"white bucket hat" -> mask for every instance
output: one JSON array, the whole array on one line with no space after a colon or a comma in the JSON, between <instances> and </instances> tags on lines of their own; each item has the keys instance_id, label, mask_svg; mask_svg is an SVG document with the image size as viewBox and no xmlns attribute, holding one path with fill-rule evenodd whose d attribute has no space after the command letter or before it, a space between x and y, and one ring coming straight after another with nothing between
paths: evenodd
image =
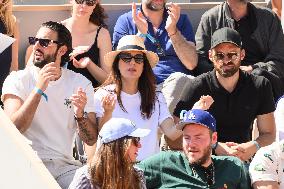
<instances>
[{"instance_id":1,"label":"white bucket hat","mask_svg":"<svg viewBox=\"0 0 284 189\"><path fill-rule=\"evenodd\" d=\"M155 66L159 60L159 58L157 54L151 51L147 51L145 47L143 38L140 37L136 35L127 35L125 36L124 36L120 39L117 47L115 51L112 51L108 53L104 56L104 60L107 65L111 67L113 63L115 58L120 52L127 51L139 51L144 52L152 68L155 67Z\"/></svg>"}]
</instances>

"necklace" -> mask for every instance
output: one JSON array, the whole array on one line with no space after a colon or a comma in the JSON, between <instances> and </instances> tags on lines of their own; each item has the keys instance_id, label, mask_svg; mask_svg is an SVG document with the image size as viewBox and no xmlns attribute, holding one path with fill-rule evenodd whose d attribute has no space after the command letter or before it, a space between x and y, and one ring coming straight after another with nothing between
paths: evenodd
<instances>
[{"instance_id":1,"label":"necklace","mask_svg":"<svg viewBox=\"0 0 284 189\"><path fill-rule=\"evenodd\" d=\"M212 162L207 168L200 166L198 167L205 173L206 177L206 182L208 186L214 185L215 183L215 167L213 161ZM198 175L196 170L197 166L191 166L191 167L193 174L194 177L197 177Z\"/></svg>"}]
</instances>

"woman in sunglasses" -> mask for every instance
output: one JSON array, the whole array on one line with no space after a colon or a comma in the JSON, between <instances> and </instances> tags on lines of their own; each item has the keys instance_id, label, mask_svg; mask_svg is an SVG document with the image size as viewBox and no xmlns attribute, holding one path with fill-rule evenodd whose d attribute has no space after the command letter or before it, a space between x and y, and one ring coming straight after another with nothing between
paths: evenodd
<instances>
[{"instance_id":1,"label":"woman in sunglasses","mask_svg":"<svg viewBox=\"0 0 284 189\"><path fill-rule=\"evenodd\" d=\"M0 33L13 37L17 40L10 46L1 53L0 54L0 62L1 60L0 67L0 97L2 93L2 86L5 79L11 71L15 71L18 70L18 49L19 29L18 24L16 18L12 13L12 0L0 0ZM2 105L2 103L0 100L0 105Z\"/></svg>"},{"instance_id":2,"label":"woman in sunglasses","mask_svg":"<svg viewBox=\"0 0 284 189\"><path fill-rule=\"evenodd\" d=\"M144 176L142 171L133 166L136 161L138 150L141 146L140 141L140 137L146 137L150 132L150 130L137 128L135 124L129 120L124 118L113 118L104 124L104 125L99 134L101 144L98 151L90 164L84 166L78 170L77 170L73 180L68 189L146 189Z\"/></svg>"},{"instance_id":3,"label":"woman in sunglasses","mask_svg":"<svg viewBox=\"0 0 284 189\"><path fill-rule=\"evenodd\" d=\"M176 139L180 134L173 126L174 124L173 120L169 112L164 98L161 92L156 92L155 78L152 69L158 62L158 56L153 52L145 50L144 41L142 38L135 35L128 35L121 38L118 44L116 51L109 52L105 57L105 63L112 67L112 70L110 75L106 81L95 93L95 112L97 117L99 117L100 127L107 120L112 117L122 117L127 118L133 121L142 128L150 129L151 133L146 137L141 140L142 147L138 156L138 160L144 159L160 151L159 148L158 127L168 136L172 139ZM94 148L87 148L87 156L91 158Z\"/></svg>"},{"instance_id":4,"label":"woman in sunglasses","mask_svg":"<svg viewBox=\"0 0 284 189\"><path fill-rule=\"evenodd\" d=\"M106 28L105 19L107 17L103 9L97 0L72 0L73 9L71 17L61 22L68 28L72 35L72 45L74 49L70 56L71 56L71 60L68 65L68 68L87 77L92 83L93 87L97 87L105 81L110 70L110 69L105 63L103 58L105 54L111 50L111 40L109 32Z\"/></svg>"}]
</instances>

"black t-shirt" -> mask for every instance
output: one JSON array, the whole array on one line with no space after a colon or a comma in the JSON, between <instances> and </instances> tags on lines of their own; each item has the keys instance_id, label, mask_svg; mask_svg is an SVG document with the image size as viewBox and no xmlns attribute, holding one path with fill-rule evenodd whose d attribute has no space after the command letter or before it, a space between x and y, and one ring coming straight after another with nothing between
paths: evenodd
<instances>
[{"instance_id":1,"label":"black t-shirt","mask_svg":"<svg viewBox=\"0 0 284 189\"><path fill-rule=\"evenodd\" d=\"M229 142L229 141L241 143L251 140L251 126L256 116L272 112L276 109L275 108L270 82L265 78L261 76L256 76L240 71L240 76L237 84L235 88L231 93L224 89L217 80L215 70L204 74L203 74L190 81L190 84L187 89L187 95L178 103L174 112L175 116L179 117L181 110L188 110L192 108L195 102L199 100L202 95L210 95L214 100L214 102L208 111L216 118L217 123L218 141L223 142Z\"/></svg>"}]
</instances>

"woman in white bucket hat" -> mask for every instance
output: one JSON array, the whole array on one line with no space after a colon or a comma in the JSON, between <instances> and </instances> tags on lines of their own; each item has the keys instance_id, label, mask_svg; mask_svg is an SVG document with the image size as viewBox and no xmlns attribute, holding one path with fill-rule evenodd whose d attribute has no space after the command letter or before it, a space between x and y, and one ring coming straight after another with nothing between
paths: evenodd
<instances>
[{"instance_id":1,"label":"woman in white bucket hat","mask_svg":"<svg viewBox=\"0 0 284 189\"><path fill-rule=\"evenodd\" d=\"M163 132L173 140L179 137L181 133L175 129L173 120L167 107L163 94L160 92L156 92L156 84L154 75L152 69L158 62L158 57L155 53L145 50L144 41L141 37L134 35L128 35L121 38L115 51L109 52L105 57L105 63L112 67L111 74L104 84L95 92L95 111L96 115L99 119L99 126L103 125L104 122L112 117L123 117L131 120L141 127L141 128L150 129L151 131L149 135L141 140L142 147L140 151L139 150L138 160L142 160L160 151L159 147L158 128L160 127ZM88 147L87 153L88 157L92 156L92 153Z\"/></svg>"}]
</instances>

